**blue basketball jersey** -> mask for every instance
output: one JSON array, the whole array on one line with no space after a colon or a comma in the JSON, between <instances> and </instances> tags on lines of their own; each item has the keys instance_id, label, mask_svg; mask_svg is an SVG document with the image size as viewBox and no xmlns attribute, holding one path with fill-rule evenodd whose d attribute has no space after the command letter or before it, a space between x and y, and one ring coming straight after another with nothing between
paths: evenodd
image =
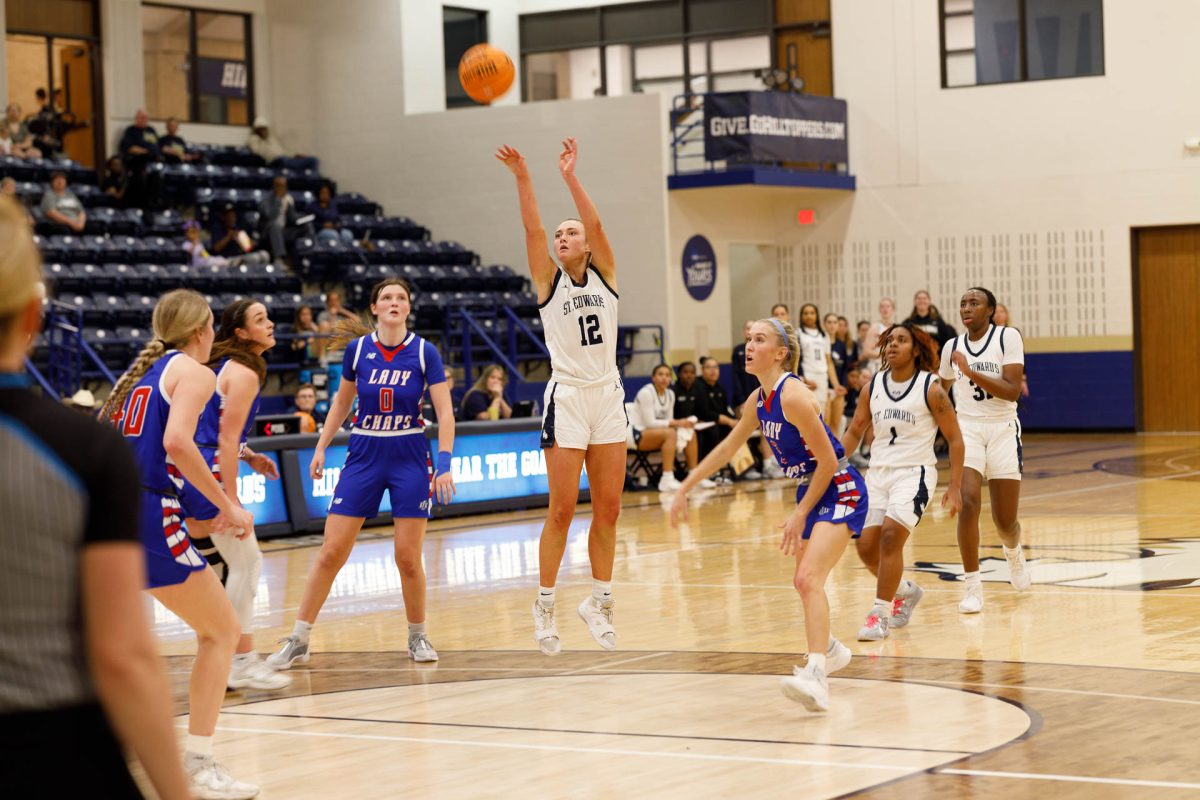
<instances>
[{"instance_id":1,"label":"blue basketball jersey","mask_svg":"<svg viewBox=\"0 0 1200 800\"><path fill-rule=\"evenodd\" d=\"M443 364L437 349L410 331L401 345L391 348L383 347L375 333L354 340L347 346L343 360L343 379L354 381L358 395L358 410L351 433L369 436L391 436L425 426L420 413L425 387L445 382Z\"/></svg>"},{"instance_id":2,"label":"blue basketball jersey","mask_svg":"<svg viewBox=\"0 0 1200 800\"><path fill-rule=\"evenodd\" d=\"M203 410L197 425L195 441L200 448L218 449L220 424L227 399L221 390L220 381L222 372L231 359L225 358L216 366L217 382L216 389ZM239 439L239 444L244 446L253 428L254 419L258 412L261 400L260 394L256 394Z\"/></svg>"},{"instance_id":3,"label":"blue basketball jersey","mask_svg":"<svg viewBox=\"0 0 1200 800\"><path fill-rule=\"evenodd\" d=\"M163 394L162 383L166 372L178 357L182 355L179 351L170 351L157 361L140 380L126 398L118 418L118 427L133 448L143 487L150 491L174 495L183 489L184 481L181 474L168 457L162 442L170 410L170 400Z\"/></svg>"},{"instance_id":4,"label":"blue basketball jersey","mask_svg":"<svg viewBox=\"0 0 1200 800\"><path fill-rule=\"evenodd\" d=\"M761 387L758 392L757 411L761 431L776 458L788 478L797 478L816 470L816 459L797 428L785 418L782 406L781 393L785 381L789 379L800 380L793 374L785 371L770 393L765 393ZM845 455L841 444L822 420L822 424L836 455L840 461Z\"/></svg>"}]
</instances>

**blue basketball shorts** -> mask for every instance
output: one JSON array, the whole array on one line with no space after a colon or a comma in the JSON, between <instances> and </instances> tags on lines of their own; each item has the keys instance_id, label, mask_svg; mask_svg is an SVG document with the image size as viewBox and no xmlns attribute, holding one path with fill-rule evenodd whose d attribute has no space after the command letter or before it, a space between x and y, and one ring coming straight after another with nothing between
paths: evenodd
<instances>
[{"instance_id":1,"label":"blue basketball shorts","mask_svg":"<svg viewBox=\"0 0 1200 800\"><path fill-rule=\"evenodd\" d=\"M207 562L192 545L183 522L183 513L179 499L172 495L145 490L142 494L139 522L139 533L146 559L149 589L182 583L194 572L207 568Z\"/></svg>"},{"instance_id":2,"label":"blue basketball shorts","mask_svg":"<svg viewBox=\"0 0 1200 800\"><path fill-rule=\"evenodd\" d=\"M355 433L350 438L348 455L329 506L329 513L353 517L373 518L378 515L384 491L389 491L393 518L429 518L432 506L433 467L428 443L422 429L410 435L392 436L368 436Z\"/></svg>"},{"instance_id":3,"label":"blue basketball shorts","mask_svg":"<svg viewBox=\"0 0 1200 800\"><path fill-rule=\"evenodd\" d=\"M184 519L192 519L205 522L215 519L219 513L218 509L195 487L187 483L180 495L180 500ZM220 469L216 462L216 448L199 447L199 450L219 484L221 480Z\"/></svg>"},{"instance_id":4,"label":"blue basketball shorts","mask_svg":"<svg viewBox=\"0 0 1200 800\"><path fill-rule=\"evenodd\" d=\"M809 539L813 528L817 522L829 522L835 524L847 524L854 539L861 535L868 511L868 498L865 480L854 466L848 466L834 475L820 500L808 516L803 534L803 539ZM798 504L808 490L808 484L801 484L797 489L796 500Z\"/></svg>"}]
</instances>

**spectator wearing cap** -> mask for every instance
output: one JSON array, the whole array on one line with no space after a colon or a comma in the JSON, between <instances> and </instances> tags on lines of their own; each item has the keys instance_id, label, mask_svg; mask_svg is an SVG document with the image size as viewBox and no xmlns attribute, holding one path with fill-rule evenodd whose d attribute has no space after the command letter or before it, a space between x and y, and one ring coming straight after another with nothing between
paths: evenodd
<instances>
[{"instance_id":1,"label":"spectator wearing cap","mask_svg":"<svg viewBox=\"0 0 1200 800\"><path fill-rule=\"evenodd\" d=\"M179 123L177 119L172 117L166 121L167 134L158 139L159 149L165 161L169 163L190 163L200 159L200 154L193 152L189 152L186 141L178 133Z\"/></svg>"},{"instance_id":2,"label":"spectator wearing cap","mask_svg":"<svg viewBox=\"0 0 1200 800\"><path fill-rule=\"evenodd\" d=\"M243 256L252 252L264 252L254 250L254 243L240 224L236 207L230 203L226 203L223 207L219 216L210 228L210 252L214 255L232 259Z\"/></svg>"},{"instance_id":3,"label":"spectator wearing cap","mask_svg":"<svg viewBox=\"0 0 1200 800\"><path fill-rule=\"evenodd\" d=\"M42 197L41 208L46 223L58 233L67 234L81 234L86 226L87 216L79 199L68 187L66 174L62 171L56 171L51 174L50 186Z\"/></svg>"},{"instance_id":4,"label":"spectator wearing cap","mask_svg":"<svg viewBox=\"0 0 1200 800\"><path fill-rule=\"evenodd\" d=\"M259 116L253 122L252 130L247 139L247 147L266 162L269 166L300 171L308 169L319 172L319 161L315 157L298 154L289 155L277 138L270 131L269 122L265 117Z\"/></svg>"},{"instance_id":5,"label":"spectator wearing cap","mask_svg":"<svg viewBox=\"0 0 1200 800\"><path fill-rule=\"evenodd\" d=\"M267 253L262 251L247 253L231 258L227 258L219 255L214 256L207 251L202 240L201 225L195 221L187 221L184 226L185 240L183 247L190 257L190 264L195 267L204 267L215 266L219 267L264 264L269 262L269 257Z\"/></svg>"}]
</instances>

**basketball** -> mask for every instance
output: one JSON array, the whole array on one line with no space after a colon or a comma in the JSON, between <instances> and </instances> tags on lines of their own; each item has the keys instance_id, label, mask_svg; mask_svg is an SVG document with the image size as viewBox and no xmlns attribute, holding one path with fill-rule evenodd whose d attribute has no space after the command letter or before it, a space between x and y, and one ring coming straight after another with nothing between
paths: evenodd
<instances>
[{"instance_id":1,"label":"basketball","mask_svg":"<svg viewBox=\"0 0 1200 800\"><path fill-rule=\"evenodd\" d=\"M466 93L475 101L482 104L488 104L508 91L512 84L515 73L513 62L504 51L485 43L471 47L461 58L459 66L459 79Z\"/></svg>"}]
</instances>

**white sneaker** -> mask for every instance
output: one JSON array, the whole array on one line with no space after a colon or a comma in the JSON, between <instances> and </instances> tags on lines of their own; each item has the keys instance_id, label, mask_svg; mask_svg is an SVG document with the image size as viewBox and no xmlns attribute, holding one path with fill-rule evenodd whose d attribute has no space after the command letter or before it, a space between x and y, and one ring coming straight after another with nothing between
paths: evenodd
<instances>
[{"instance_id":1,"label":"white sneaker","mask_svg":"<svg viewBox=\"0 0 1200 800\"><path fill-rule=\"evenodd\" d=\"M270 667L276 670L288 670L295 663L307 664L310 660L309 643L302 641L294 635L280 641L281 647L277 652L267 657L266 662Z\"/></svg>"},{"instance_id":2,"label":"white sneaker","mask_svg":"<svg viewBox=\"0 0 1200 800\"><path fill-rule=\"evenodd\" d=\"M616 650L616 635L612 624L613 610L615 603L611 600L606 603L602 603L589 595L581 603L578 608L578 615L587 625L592 638L605 650Z\"/></svg>"},{"instance_id":3,"label":"white sneaker","mask_svg":"<svg viewBox=\"0 0 1200 800\"><path fill-rule=\"evenodd\" d=\"M923 597L924 591L914 582L910 581L911 590L908 596L894 598L890 627L895 628L905 627L911 620L912 613Z\"/></svg>"},{"instance_id":4,"label":"white sneaker","mask_svg":"<svg viewBox=\"0 0 1200 800\"><path fill-rule=\"evenodd\" d=\"M826 674L831 675L839 671L849 664L852 658L852 654L849 648L838 640L835 639L831 647L829 647L826 653Z\"/></svg>"},{"instance_id":5,"label":"white sneaker","mask_svg":"<svg viewBox=\"0 0 1200 800\"><path fill-rule=\"evenodd\" d=\"M858 633L857 637L858 641L881 641L889 636L889 617L879 612L877 606L869 613L863 626Z\"/></svg>"},{"instance_id":6,"label":"white sneaker","mask_svg":"<svg viewBox=\"0 0 1200 800\"><path fill-rule=\"evenodd\" d=\"M428 638L424 633L409 635L408 646L408 653L410 658L415 662L422 663L437 662L439 659L437 652L432 646Z\"/></svg>"},{"instance_id":7,"label":"white sneaker","mask_svg":"<svg viewBox=\"0 0 1200 800\"><path fill-rule=\"evenodd\" d=\"M966 582L963 598L960 603L958 608L960 613L968 614L972 614L981 612L984 604L982 586L980 581Z\"/></svg>"},{"instance_id":8,"label":"white sneaker","mask_svg":"<svg viewBox=\"0 0 1200 800\"><path fill-rule=\"evenodd\" d=\"M673 492L678 490L682 483L676 479L672 473L664 472L658 484L658 492Z\"/></svg>"},{"instance_id":9,"label":"white sneaker","mask_svg":"<svg viewBox=\"0 0 1200 800\"><path fill-rule=\"evenodd\" d=\"M750 480L755 481L763 479L763 474L758 470L750 467L741 477L745 480Z\"/></svg>"},{"instance_id":10,"label":"white sneaker","mask_svg":"<svg viewBox=\"0 0 1200 800\"><path fill-rule=\"evenodd\" d=\"M248 688L257 690L276 691L288 688L291 684L291 677L275 670L259 658L255 653L252 658L234 658L227 682L228 689L236 690Z\"/></svg>"},{"instance_id":11,"label":"white sneaker","mask_svg":"<svg viewBox=\"0 0 1200 800\"><path fill-rule=\"evenodd\" d=\"M535 628L534 637L542 653L549 656L557 656L561 651L561 645L555 622L554 607L546 608L535 599L532 611Z\"/></svg>"},{"instance_id":12,"label":"white sneaker","mask_svg":"<svg viewBox=\"0 0 1200 800\"><path fill-rule=\"evenodd\" d=\"M1026 562L1022 546L1019 544L1012 552L1006 547L1002 547L1010 572L1010 584L1018 591L1027 591L1031 585L1031 572Z\"/></svg>"},{"instance_id":13,"label":"white sneaker","mask_svg":"<svg viewBox=\"0 0 1200 800\"><path fill-rule=\"evenodd\" d=\"M228 771L211 756L201 758L189 753L185 757L185 768L188 774L190 792L193 797L205 800L248 800L259 795L259 786L238 781L232 777Z\"/></svg>"},{"instance_id":14,"label":"white sneaker","mask_svg":"<svg viewBox=\"0 0 1200 800\"><path fill-rule=\"evenodd\" d=\"M781 689L785 697L801 704L808 710L814 712L823 712L828 710L828 688L826 675L824 671L815 667L809 667L801 668L796 666L792 676L783 678L781 682Z\"/></svg>"},{"instance_id":15,"label":"white sneaker","mask_svg":"<svg viewBox=\"0 0 1200 800\"><path fill-rule=\"evenodd\" d=\"M785 477L785 474L782 468L778 463L772 461L764 466L763 474L766 479L781 479Z\"/></svg>"},{"instance_id":16,"label":"white sneaker","mask_svg":"<svg viewBox=\"0 0 1200 800\"><path fill-rule=\"evenodd\" d=\"M699 480L698 485L700 488L709 489L717 487L717 483L710 479L705 479Z\"/></svg>"}]
</instances>

